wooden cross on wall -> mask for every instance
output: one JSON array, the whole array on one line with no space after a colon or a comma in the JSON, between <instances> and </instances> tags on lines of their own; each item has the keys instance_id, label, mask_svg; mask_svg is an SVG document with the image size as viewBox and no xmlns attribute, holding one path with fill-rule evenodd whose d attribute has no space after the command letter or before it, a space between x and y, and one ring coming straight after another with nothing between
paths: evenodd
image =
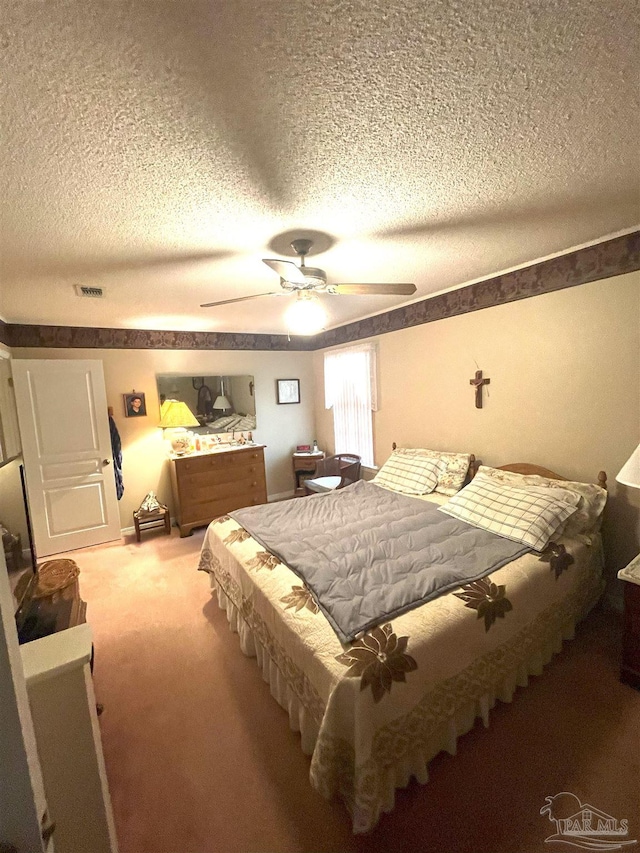
<instances>
[{"instance_id":1,"label":"wooden cross on wall","mask_svg":"<svg viewBox=\"0 0 640 853\"><path fill-rule=\"evenodd\" d=\"M475 405L478 409L483 407L482 392L483 386L490 384L490 378L483 378L483 370L478 370L475 374L475 378L469 380L471 386L475 386Z\"/></svg>"}]
</instances>

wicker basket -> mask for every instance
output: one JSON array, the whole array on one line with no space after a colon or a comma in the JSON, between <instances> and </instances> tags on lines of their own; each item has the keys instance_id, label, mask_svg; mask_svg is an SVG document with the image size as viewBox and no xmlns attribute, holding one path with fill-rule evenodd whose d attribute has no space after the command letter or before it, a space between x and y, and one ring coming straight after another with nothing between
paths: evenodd
<instances>
[{"instance_id":1,"label":"wicker basket","mask_svg":"<svg viewBox=\"0 0 640 853\"><path fill-rule=\"evenodd\" d=\"M38 567L37 576L37 581L33 597L36 598L43 598L48 596L67 587L75 581L80 572L79 568L73 560L69 559L56 559L45 562Z\"/></svg>"}]
</instances>

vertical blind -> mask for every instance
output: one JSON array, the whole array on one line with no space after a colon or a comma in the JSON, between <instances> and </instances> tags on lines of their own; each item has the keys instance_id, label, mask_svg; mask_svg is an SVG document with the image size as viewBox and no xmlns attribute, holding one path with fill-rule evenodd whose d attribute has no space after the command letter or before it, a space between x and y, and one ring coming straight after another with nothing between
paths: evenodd
<instances>
[{"instance_id":1,"label":"vertical blind","mask_svg":"<svg viewBox=\"0 0 640 853\"><path fill-rule=\"evenodd\" d=\"M324 357L325 379L325 407L333 409L335 453L348 452L360 455L365 466L374 466L372 419L372 411L377 409L376 350L374 344L363 344L326 353Z\"/></svg>"}]
</instances>

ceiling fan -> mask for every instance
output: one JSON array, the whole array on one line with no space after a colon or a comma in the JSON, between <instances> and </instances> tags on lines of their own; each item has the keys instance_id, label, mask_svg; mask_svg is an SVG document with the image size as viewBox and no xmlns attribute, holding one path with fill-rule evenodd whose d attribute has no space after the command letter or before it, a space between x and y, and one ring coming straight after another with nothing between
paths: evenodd
<instances>
[{"instance_id":1,"label":"ceiling fan","mask_svg":"<svg viewBox=\"0 0 640 853\"><path fill-rule=\"evenodd\" d=\"M403 295L410 296L416 292L416 285L409 283L346 283L328 284L326 272L319 268L306 266L305 259L314 244L310 239L294 239L290 245L300 260L299 267L295 262L276 259L263 259L264 263L280 276L281 291L269 292L203 304L199 306L204 308L239 302L264 296L273 296L297 293L299 297L305 295L309 297L313 294L348 295Z\"/></svg>"}]
</instances>

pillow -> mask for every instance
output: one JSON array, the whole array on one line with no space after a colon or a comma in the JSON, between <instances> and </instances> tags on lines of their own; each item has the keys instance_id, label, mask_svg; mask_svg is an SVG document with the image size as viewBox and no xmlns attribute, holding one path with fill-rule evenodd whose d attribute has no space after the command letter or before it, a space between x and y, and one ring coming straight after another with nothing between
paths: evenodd
<instances>
[{"instance_id":1,"label":"pillow","mask_svg":"<svg viewBox=\"0 0 640 853\"><path fill-rule=\"evenodd\" d=\"M526 475L497 469L486 466L480 466L478 472L498 482L506 483L510 485L528 485L543 488L561 489L569 491L577 495L580 499L575 513L571 515L564 526L555 532L591 545L595 534L599 531L602 519L602 513L607 500L607 491L596 484L584 483L569 481L561 481L536 475Z\"/></svg>"},{"instance_id":2,"label":"pillow","mask_svg":"<svg viewBox=\"0 0 640 853\"><path fill-rule=\"evenodd\" d=\"M420 458L437 460L442 463L439 472L438 481L434 491L449 496L455 495L462 487L466 478L471 458L470 454L443 452L420 448L399 448L392 453L413 458Z\"/></svg>"},{"instance_id":3,"label":"pillow","mask_svg":"<svg viewBox=\"0 0 640 853\"><path fill-rule=\"evenodd\" d=\"M444 463L444 467L438 481L435 491L448 496L454 496L462 487L466 479L471 458L470 454L446 452L432 451L427 450L426 453L431 454L441 459Z\"/></svg>"},{"instance_id":4,"label":"pillow","mask_svg":"<svg viewBox=\"0 0 640 853\"><path fill-rule=\"evenodd\" d=\"M463 521L514 541L521 542L536 551L542 551L559 528L575 510L580 499L575 493L559 488L553 489L544 487L516 486L497 482L489 477L478 474L471 483L438 510L446 513Z\"/></svg>"},{"instance_id":5,"label":"pillow","mask_svg":"<svg viewBox=\"0 0 640 853\"><path fill-rule=\"evenodd\" d=\"M440 459L433 459L406 453L401 450L395 450L381 468L372 481L377 485L407 494L426 494L435 490L442 465Z\"/></svg>"}]
</instances>

